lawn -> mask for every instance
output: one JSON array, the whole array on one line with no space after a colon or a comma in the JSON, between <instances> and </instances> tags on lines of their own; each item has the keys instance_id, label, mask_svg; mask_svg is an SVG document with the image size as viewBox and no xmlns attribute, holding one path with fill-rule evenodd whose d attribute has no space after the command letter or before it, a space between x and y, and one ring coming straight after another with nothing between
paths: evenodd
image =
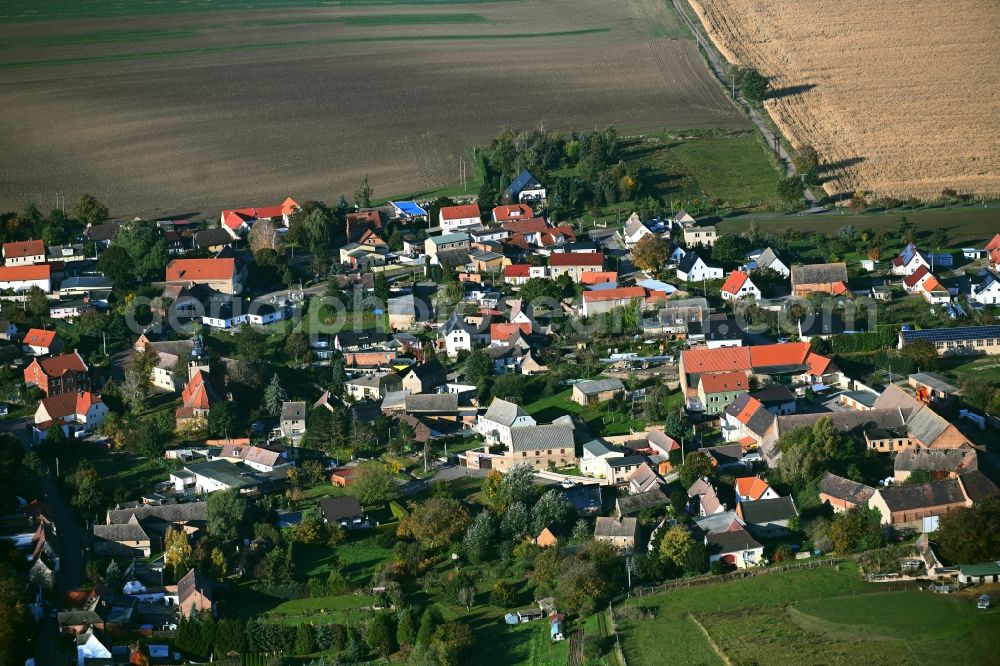
<instances>
[{"instance_id":1,"label":"lawn","mask_svg":"<svg viewBox=\"0 0 1000 666\"><path fill-rule=\"evenodd\" d=\"M356 624L361 624L371 613L362 609L371 606L372 597L347 594L337 596L295 599L281 603L264 614L268 620L275 620L284 624L298 625L305 622L314 623L330 623L334 622Z\"/></svg>"},{"instance_id":2,"label":"lawn","mask_svg":"<svg viewBox=\"0 0 1000 666\"><path fill-rule=\"evenodd\" d=\"M742 609L698 616L726 657L737 663L792 662L839 664L873 663L892 664L995 663L998 658L989 638L1000 629L1000 613L983 613L975 608L972 598L935 595L919 591L855 595L813 600L785 607L775 606L764 609Z\"/></svg>"},{"instance_id":3,"label":"lawn","mask_svg":"<svg viewBox=\"0 0 1000 666\"><path fill-rule=\"evenodd\" d=\"M645 423L637 419L630 419L628 412L610 411L608 402L600 406L584 408L571 400L572 387L561 392L525 405L524 409L540 423L548 423L565 414L570 414L581 417L585 421L592 435L610 435L625 434L645 428Z\"/></svg>"},{"instance_id":4,"label":"lawn","mask_svg":"<svg viewBox=\"0 0 1000 666\"><path fill-rule=\"evenodd\" d=\"M554 644L550 639L550 625L546 619L508 627L498 616L493 622L477 630L477 643L468 663L480 666L507 666L514 664L525 666L565 666L568 660L568 639Z\"/></svg>"},{"instance_id":5,"label":"lawn","mask_svg":"<svg viewBox=\"0 0 1000 666\"><path fill-rule=\"evenodd\" d=\"M740 233L746 231L751 223L755 223L762 233L780 234L785 229L793 228L803 232L808 231L835 234L841 226L852 225L859 231L887 232L895 239L895 231L903 215L915 225L918 237L926 236L938 228L945 228L949 233L948 245L952 247L975 246L981 247L997 233L997 209L994 203L992 208L976 205L948 208L936 208L855 214L847 210L840 210L827 214L807 216L792 215L755 218L746 217L723 220L718 226L720 233Z\"/></svg>"},{"instance_id":6,"label":"lawn","mask_svg":"<svg viewBox=\"0 0 1000 666\"><path fill-rule=\"evenodd\" d=\"M731 664L800 663L851 664L862 663L911 664L969 663L999 663L989 641L1000 626L1000 612L977 612L972 596L943 597L915 590L882 591L860 579L854 563L802 570L635 598L627 603L655 609L655 619L619 620L620 637L629 665L660 664L667 655L672 663L723 663L695 622L695 617Z\"/></svg>"},{"instance_id":7,"label":"lawn","mask_svg":"<svg viewBox=\"0 0 1000 666\"><path fill-rule=\"evenodd\" d=\"M729 135L713 133L696 139L676 141L670 144L670 152L690 175L703 197L709 199L722 199L729 208L780 210L785 206L777 195L776 186L781 174L756 133L747 132Z\"/></svg>"},{"instance_id":8,"label":"lawn","mask_svg":"<svg viewBox=\"0 0 1000 666\"><path fill-rule=\"evenodd\" d=\"M167 480L170 472L180 467L176 461L145 458L126 453L111 453L103 450L88 452L85 457L99 470L101 477L100 481L102 490L109 503L116 503L138 498L140 493L147 492L157 483Z\"/></svg>"},{"instance_id":9,"label":"lawn","mask_svg":"<svg viewBox=\"0 0 1000 666\"><path fill-rule=\"evenodd\" d=\"M366 581L386 562L390 559L393 553L392 549L383 548L376 543L372 532L366 530L364 534L351 533L348 542L332 549L325 544L313 546L300 546L295 553L296 567L299 573L309 578L324 578L329 574L333 555L339 558L343 566L342 571L346 577L356 583ZM382 525L378 529L395 530L398 526L394 523L389 525Z\"/></svg>"}]
</instances>

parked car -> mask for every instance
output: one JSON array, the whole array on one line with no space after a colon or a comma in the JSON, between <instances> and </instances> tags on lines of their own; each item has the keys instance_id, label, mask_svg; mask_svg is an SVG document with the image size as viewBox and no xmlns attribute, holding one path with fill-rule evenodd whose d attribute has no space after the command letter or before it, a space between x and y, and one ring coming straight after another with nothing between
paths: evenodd
<instances>
[{"instance_id":1,"label":"parked car","mask_svg":"<svg viewBox=\"0 0 1000 666\"><path fill-rule=\"evenodd\" d=\"M978 597L977 608L980 609L989 609L991 605L991 599L990 595L983 594Z\"/></svg>"}]
</instances>

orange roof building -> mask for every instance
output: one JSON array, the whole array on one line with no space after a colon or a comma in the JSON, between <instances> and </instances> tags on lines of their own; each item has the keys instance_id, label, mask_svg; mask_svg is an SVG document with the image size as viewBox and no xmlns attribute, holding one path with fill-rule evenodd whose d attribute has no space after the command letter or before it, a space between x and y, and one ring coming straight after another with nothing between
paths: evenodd
<instances>
[{"instance_id":1,"label":"orange roof building","mask_svg":"<svg viewBox=\"0 0 1000 666\"><path fill-rule=\"evenodd\" d=\"M557 546L559 542L558 538L546 526L538 535L535 540L535 544L541 548Z\"/></svg>"},{"instance_id":2,"label":"orange roof building","mask_svg":"<svg viewBox=\"0 0 1000 666\"><path fill-rule=\"evenodd\" d=\"M29 241L13 242L3 244L2 251L6 266L20 266L44 263L46 252L44 243L40 240L27 240Z\"/></svg>"},{"instance_id":3,"label":"orange roof building","mask_svg":"<svg viewBox=\"0 0 1000 666\"><path fill-rule=\"evenodd\" d=\"M808 342L783 343L745 347L702 348L687 350L681 353L680 364L681 386L688 395L698 387L700 376L708 374L718 374L739 371L747 376L751 374L778 375L791 377L815 375L814 368L822 369L824 374L830 371L823 357L812 352Z\"/></svg>"},{"instance_id":4,"label":"orange roof building","mask_svg":"<svg viewBox=\"0 0 1000 666\"><path fill-rule=\"evenodd\" d=\"M5 265L0 268L0 289L6 289L16 291L26 291L36 286L47 293L51 292L51 265L42 263L23 265Z\"/></svg>"},{"instance_id":5,"label":"orange roof building","mask_svg":"<svg viewBox=\"0 0 1000 666\"><path fill-rule=\"evenodd\" d=\"M531 207L526 204L521 203L517 204L496 206L492 211L494 223L502 223L515 220L531 218L533 214Z\"/></svg>"},{"instance_id":6,"label":"orange roof building","mask_svg":"<svg viewBox=\"0 0 1000 666\"><path fill-rule=\"evenodd\" d=\"M243 272L234 258L213 258L211 259L175 259L166 266L166 282L170 285L179 285L184 286L203 285L225 294L238 294L242 289Z\"/></svg>"},{"instance_id":7,"label":"orange roof building","mask_svg":"<svg viewBox=\"0 0 1000 666\"><path fill-rule=\"evenodd\" d=\"M755 501L763 499L773 499L779 496L769 485L766 481L757 476L752 477L746 477L736 478L734 484L737 502Z\"/></svg>"},{"instance_id":8,"label":"orange roof building","mask_svg":"<svg viewBox=\"0 0 1000 666\"><path fill-rule=\"evenodd\" d=\"M292 214L300 208L296 201L289 196L282 204L275 206L241 208L221 211L221 223L234 237L240 232L248 231L255 221L262 219L276 220L280 218L287 227Z\"/></svg>"},{"instance_id":9,"label":"orange roof building","mask_svg":"<svg viewBox=\"0 0 1000 666\"><path fill-rule=\"evenodd\" d=\"M47 396L51 396L74 391L89 390L90 386L89 368L75 350L71 353L45 358L36 358L24 369L23 376L25 384L37 386Z\"/></svg>"},{"instance_id":10,"label":"orange roof building","mask_svg":"<svg viewBox=\"0 0 1000 666\"><path fill-rule=\"evenodd\" d=\"M194 419L207 417L212 406L216 401L214 394L202 371L198 369L190 378L182 393L182 406L177 409L175 415L178 427Z\"/></svg>"},{"instance_id":11,"label":"orange roof building","mask_svg":"<svg viewBox=\"0 0 1000 666\"><path fill-rule=\"evenodd\" d=\"M39 354L47 354L52 353L61 345L56 331L34 328L30 328L26 333L22 341L22 345L27 353L33 352Z\"/></svg>"},{"instance_id":12,"label":"orange roof building","mask_svg":"<svg viewBox=\"0 0 1000 666\"><path fill-rule=\"evenodd\" d=\"M743 298L754 298L759 299L761 296L761 292L754 284L748 274L740 271L733 271L728 277L721 289L721 295L724 300L733 300Z\"/></svg>"}]
</instances>

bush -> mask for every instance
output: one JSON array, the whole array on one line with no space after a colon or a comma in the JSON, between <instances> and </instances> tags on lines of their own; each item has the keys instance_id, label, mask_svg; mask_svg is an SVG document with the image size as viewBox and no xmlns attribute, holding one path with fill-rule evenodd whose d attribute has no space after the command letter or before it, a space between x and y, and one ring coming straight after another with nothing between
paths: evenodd
<instances>
[{"instance_id":1,"label":"bush","mask_svg":"<svg viewBox=\"0 0 1000 666\"><path fill-rule=\"evenodd\" d=\"M717 560L711 563L710 570L711 575L721 575L726 573L728 568L726 564L721 560Z\"/></svg>"}]
</instances>

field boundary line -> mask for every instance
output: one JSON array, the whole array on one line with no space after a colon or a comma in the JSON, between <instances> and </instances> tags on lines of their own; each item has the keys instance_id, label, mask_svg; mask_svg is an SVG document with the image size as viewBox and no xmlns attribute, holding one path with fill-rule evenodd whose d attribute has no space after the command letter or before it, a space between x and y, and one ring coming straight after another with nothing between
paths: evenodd
<instances>
[{"instance_id":1,"label":"field boundary line","mask_svg":"<svg viewBox=\"0 0 1000 666\"><path fill-rule=\"evenodd\" d=\"M687 616L698 628L704 636L713 650L726 666L733 666L731 661L722 650L720 646L716 643L702 623L698 619L697 617L689 613Z\"/></svg>"}]
</instances>

